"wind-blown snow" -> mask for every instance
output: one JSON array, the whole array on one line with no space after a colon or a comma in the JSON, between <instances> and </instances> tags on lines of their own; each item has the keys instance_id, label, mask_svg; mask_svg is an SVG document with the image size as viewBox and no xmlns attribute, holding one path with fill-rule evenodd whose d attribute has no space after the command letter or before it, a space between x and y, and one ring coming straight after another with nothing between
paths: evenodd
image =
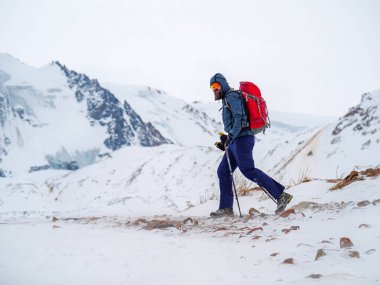
<instances>
[{"instance_id":1,"label":"wind-blown snow","mask_svg":"<svg viewBox=\"0 0 380 285\"><path fill-rule=\"evenodd\" d=\"M77 171L60 176L58 171L54 178L48 179L38 173L19 178L4 178L0 180L3 196L1 210L11 213L20 209L20 203L23 203L23 209L34 215L41 216L50 215L57 211L70 213L74 212L81 215L93 215L101 213L105 215L137 215L177 213L186 209L204 202L219 194L215 167L222 156L220 151L205 147L187 148L171 145L152 148L128 147L112 153L111 157L106 157L100 162ZM15 188L21 190L15 192Z\"/></svg>"},{"instance_id":2,"label":"wind-blown snow","mask_svg":"<svg viewBox=\"0 0 380 285\"><path fill-rule=\"evenodd\" d=\"M169 284L244 284L254 281L261 284L273 284L279 282L286 284L379 284L378 262L380 258L380 240L378 235L380 207L378 187L380 180L376 178L354 183L344 189L336 191L327 190L331 184L321 181L314 181L299 185L288 190L295 197L291 204L297 211L286 218L270 215L275 205L271 200L258 193L240 198L243 213L253 206L264 214L243 218L211 219L204 216L217 204L213 200L176 215L166 216L145 217L148 221L153 219L178 221L183 226L150 230L144 230L145 222L135 223L136 218L91 216L87 218L79 218L74 212L52 219L52 216L28 218L28 213L16 219L2 214L0 242L2 249L0 257L0 281L5 284L123 284L127 283L140 284L164 283ZM341 237L349 237L354 245L348 248L340 248ZM315 261L318 249L323 249L326 255ZM356 205L362 200L377 201L360 207ZM181 223L189 215L198 223ZM291 257L293 264L282 264ZM25 222L13 224L17 220Z\"/></svg>"}]
</instances>

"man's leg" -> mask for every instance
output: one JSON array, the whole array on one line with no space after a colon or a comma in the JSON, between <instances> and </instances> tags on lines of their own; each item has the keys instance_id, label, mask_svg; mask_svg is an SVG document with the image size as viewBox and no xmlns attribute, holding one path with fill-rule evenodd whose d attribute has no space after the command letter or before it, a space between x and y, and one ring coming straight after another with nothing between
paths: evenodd
<instances>
[{"instance_id":1,"label":"man's leg","mask_svg":"<svg viewBox=\"0 0 380 285\"><path fill-rule=\"evenodd\" d=\"M260 186L267 190L271 194L273 198L277 200L281 195L284 191L285 187L270 177L259 169L255 168L252 152L254 144L254 136L244 136L236 139L234 145L231 149L236 159L237 165L244 176L249 179L255 182Z\"/></svg>"},{"instance_id":2,"label":"man's leg","mask_svg":"<svg viewBox=\"0 0 380 285\"><path fill-rule=\"evenodd\" d=\"M223 158L218 168L217 173L219 179L220 193L220 202L219 209L229 208L233 208L233 201L232 180L226 154L224 154ZM228 150L229 152L229 156L231 164L232 171L234 171L235 170L237 166L236 161L232 152L229 148Z\"/></svg>"}]
</instances>

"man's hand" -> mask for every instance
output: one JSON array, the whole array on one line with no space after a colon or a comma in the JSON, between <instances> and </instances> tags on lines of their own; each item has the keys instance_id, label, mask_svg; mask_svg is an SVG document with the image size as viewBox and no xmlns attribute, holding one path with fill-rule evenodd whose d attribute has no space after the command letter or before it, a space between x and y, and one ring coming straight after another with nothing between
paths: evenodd
<instances>
[{"instance_id":1,"label":"man's hand","mask_svg":"<svg viewBox=\"0 0 380 285\"><path fill-rule=\"evenodd\" d=\"M225 145L226 146L228 146L230 144L231 140L230 136L222 132L219 132L220 139L221 143Z\"/></svg>"},{"instance_id":2,"label":"man's hand","mask_svg":"<svg viewBox=\"0 0 380 285\"><path fill-rule=\"evenodd\" d=\"M217 148L223 151L225 151L225 145L221 142L216 142L215 145Z\"/></svg>"},{"instance_id":3,"label":"man's hand","mask_svg":"<svg viewBox=\"0 0 380 285\"><path fill-rule=\"evenodd\" d=\"M225 151L226 146L228 146L231 141L231 140L230 136L222 132L217 133L219 134L220 138L220 142L216 142L215 145L218 148L223 151Z\"/></svg>"}]
</instances>

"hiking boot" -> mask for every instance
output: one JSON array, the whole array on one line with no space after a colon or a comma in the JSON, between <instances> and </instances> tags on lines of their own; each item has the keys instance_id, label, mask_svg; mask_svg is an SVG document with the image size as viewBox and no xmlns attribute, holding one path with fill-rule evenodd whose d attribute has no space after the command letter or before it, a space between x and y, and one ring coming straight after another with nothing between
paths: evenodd
<instances>
[{"instance_id":1,"label":"hiking boot","mask_svg":"<svg viewBox=\"0 0 380 285\"><path fill-rule=\"evenodd\" d=\"M231 208L221 208L223 209L219 209L214 212L211 212L210 215L212 217L218 217L229 216L233 216L234 214L233 209Z\"/></svg>"},{"instance_id":2,"label":"hiking boot","mask_svg":"<svg viewBox=\"0 0 380 285\"><path fill-rule=\"evenodd\" d=\"M289 202L292 200L293 196L287 193L283 192L279 198L278 197L277 204L277 208L275 212L275 214L279 214L284 211Z\"/></svg>"}]
</instances>

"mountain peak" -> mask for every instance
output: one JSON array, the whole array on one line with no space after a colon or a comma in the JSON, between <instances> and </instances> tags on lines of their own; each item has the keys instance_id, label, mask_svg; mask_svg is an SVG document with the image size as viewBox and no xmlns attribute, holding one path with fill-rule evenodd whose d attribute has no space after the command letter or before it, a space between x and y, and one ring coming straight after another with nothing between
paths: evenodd
<instances>
[{"instance_id":1,"label":"mountain peak","mask_svg":"<svg viewBox=\"0 0 380 285\"><path fill-rule=\"evenodd\" d=\"M361 102L356 106L350 108L349 110L339 121L332 133L334 135L338 135L345 129L349 128L353 126L352 130L355 132L362 132L363 135L367 135L368 131L372 133L376 132L376 125L380 125L380 91L375 91L362 94ZM375 128L372 127L375 126Z\"/></svg>"},{"instance_id":2,"label":"mountain peak","mask_svg":"<svg viewBox=\"0 0 380 285\"><path fill-rule=\"evenodd\" d=\"M172 142L163 136L151 123L143 121L140 116L126 101L122 102L111 92L100 85L97 79L91 79L87 75L71 70L65 65L58 61L53 61L45 68L35 68L18 62L9 55L0 54L0 79L0 164L2 169L1 176L28 171L28 169L44 169L47 163L55 169L59 165L65 165L74 161L78 162L79 167L93 163L100 152L114 151L125 146L137 145L142 146L155 146ZM34 156L20 163L15 157L29 157L30 152ZM43 147L35 141L49 141L48 146ZM5 80L12 79L12 84L4 84ZM80 163L82 159L86 164ZM51 158L48 162L47 157Z\"/></svg>"}]
</instances>

